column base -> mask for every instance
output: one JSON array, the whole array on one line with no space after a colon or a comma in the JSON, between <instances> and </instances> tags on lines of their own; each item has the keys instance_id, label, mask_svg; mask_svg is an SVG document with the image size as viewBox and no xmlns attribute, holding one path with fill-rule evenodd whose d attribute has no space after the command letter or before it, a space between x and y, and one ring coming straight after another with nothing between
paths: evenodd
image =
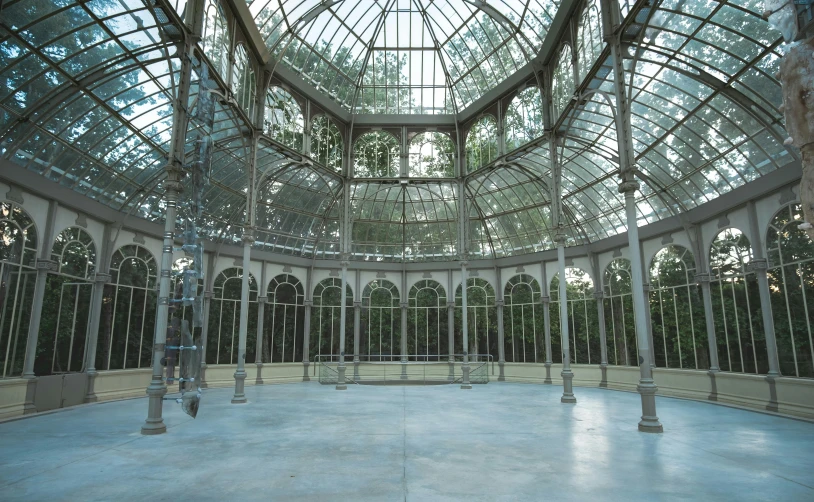
<instances>
[{"instance_id":1,"label":"column base","mask_svg":"<svg viewBox=\"0 0 814 502\"><path fill-rule=\"evenodd\" d=\"M234 375L235 381L235 393L231 401L232 404L247 404L247 399L244 392L245 388L245 380L247 376L246 372L238 370Z\"/></svg>"},{"instance_id":2,"label":"column base","mask_svg":"<svg viewBox=\"0 0 814 502\"><path fill-rule=\"evenodd\" d=\"M87 391L85 396L83 400L84 403L88 403L97 402L98 398L94 391L95 378L99 374L94 370L87 372L88 377L87 386Z\"/></svg>"},{"instance_id":3,"label":"column base","mask_svg":"<svg viewBox=\"0 0 814 502\"><path fill-rule=\"evenodd\" d=\"M657 416L656 411L655 395L657 391L657 387L652 379L648 379L642 378L637 386L637 390L641 396L642 406L642 413L641 420L638 425L638 430L642 432L657 433L663 432L663 428Z\"/></svg>"},{"instance_id":4,"label":"column base","mask_svg":"<svg viewBox=\"0 0 814 502\"><path fill-rule=\"evenodd\" d=\"M309 376L308 368L310 363L307 361L303 361L304 372L303 375L303 382L307 382L311 380Z\"/></svg>"},{"instance_id":5,"label":"column base","mask_svg":"<svg viewBox=\"0 0 814 502\"><path fill-rule=\"evenodd\" d=\"M256 363L257 369L257 374L255 382L256 385L263 385L264 383L263 379L262 378L262 373L263 363Z\"/></svg>"},{"instance_id":6,"label":"column base","mask_svg":"<svg viewBox=\"0 0 814 502\"><path fill-rule=\"evenodd\" d=\"M765 378L769 386L770 394L770 399L768 403L765 408L768 411L775 412L779 412L777 397L776 382L776 378L780 375L775 375L769 374Z\"/></svg>"},{"instance_id":7,"label":"column base","mask_svg":"<svg viewBox=\"0 0 814 502\"><path fill-rule=\"evenodd\" d=\"M462 372L462 380L461 389L468 390L473 389L470 380L470 367L468 362L466 362L461 366Z\"/></svg>"},{"instance_id":8,"label":"column base","mask_svg":"<svg viewBox=\"0 0 814 502\"><path fill-rule=\"evenodd\" d=\"M206 363L202 363L201 365L200 382L200 387L201 389L205 389L209 388L205 378L206 368L207 368Z\"/></svg>"},{"instance_id":9,"label":"column base","mask_svg":"<svg viewBox=\"0 0 814 502\"><path fill-rule=\"evenodd\" d=\"M600 363L601 379L599 385L600 388L606 388L608 387L607 376L607 368L608 364L606 363L602 363L601 365Z\"/></svg>"},{"instance_id":10,"label":"column base","mask_svg":"<svg viewBox=\"0 0 814 502\"><path fill-rule=\"evenodd\" d=\"M561 403L570 404L574 404L578 401L573 393L573 387L572 383L573 377L573 372L569 369L561 371L561 375L563 382L563 394L561 398Z\"/></svg>"},{"instance_id":11,"label":"column base","mask_svg":"<svg viewBox=\"0 0 814 502\"><path fill-rule=\"evenodd\" d=\"M505 376L504 369L505 361L500 361L498 362L499 370L499 375L497 380L500 381L505 381Z\"/></svg>"},{"instance_id":12,"label":"column base","mask_svg":"<svg viewBox=\"0 0 814 502\"><path fill-rule=\"evenodd\" d=\"M146 391L148 398L148 415L141 429L141 434L146 435L155 435L165 433L167 429L164 423L162 414L163 410L163 398L167 392L167 388L163 381L154 379L151 382Z\"/></svg>"},{"instance_id":13,"label":"column base","mask_svg":"<svg viewBox=\"0 0 814 502\"><path fill-rule=\"evenodd\" d=\"M717 369L710 369L707 373L710 378L711 390L710 394L708 396L708 400L712 401L717 402L717 389L716 374L721 370Z\"/></svg>"},{"instance_id":14,"label":"column base","mask_svg":"<svg viewBox=\"0 0 814 502\"><path fill-rule=\"evenodd\" d=\"M22 377L27 379L26 394L23 407L23 413L24 415L37 413L37 410L34 401L38 379L34 375L29 377Z\"/></svg>"},{"instance_id":15,"label":"column base","mask_svg":"<svg viewBox=\"0 0 814 502\"><path fill-rule=\"evenodd\" d=\"M338 379L337 384L335 390L347 390L346 380L345 377L346 367L343 363L338 366L337 370L338 374Z\"/></svg>"},{"instance_id":16,"label":"column base","mask_svg":"<svg viewBox=\"0 0 814 502\"><path fill-rule=\"evenodd\" d=\"M545 370L546 374L545 378L543 382L545 384L551 384L553 383L551 377L551 371L552 363L550 362L546 362L545 365Z\"/></svg>"}]
</instances>

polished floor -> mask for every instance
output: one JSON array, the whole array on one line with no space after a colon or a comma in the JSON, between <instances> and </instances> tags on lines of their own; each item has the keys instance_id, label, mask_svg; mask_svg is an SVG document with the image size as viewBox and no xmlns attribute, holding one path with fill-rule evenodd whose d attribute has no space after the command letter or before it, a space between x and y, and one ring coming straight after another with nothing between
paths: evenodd
<instances>
[{"instance_id":1,"label":"polished floor","mask_svg":"<svg viewBox=\"0 0 814 502\"><path fill-rule=\"evenodd\" d=\"M427 500L585 500L814 501L814 424L700 402L658 398L658 410L666 431L661 435L638 433L639 398L637 394L597 389L577 388L578 405L561 405L559 387L491 382L466 392L452 386L406 387L351 386L345 393L314 383L248 387L249 405L230 405L230 389L207 390L197 420L185 416L174 402L164 403L168 434L146 438L138 432L146 410L146 399L106 403L0 424L0 500L176 500Z\"/></svg>"}]
</instances>

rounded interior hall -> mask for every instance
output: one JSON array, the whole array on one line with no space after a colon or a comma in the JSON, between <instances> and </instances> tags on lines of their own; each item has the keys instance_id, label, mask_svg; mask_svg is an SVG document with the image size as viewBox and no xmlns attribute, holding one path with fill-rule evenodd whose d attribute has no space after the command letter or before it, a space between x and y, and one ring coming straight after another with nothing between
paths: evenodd
<instances>
[{"instance_id":1,"label":"rounded interior hall","mask_svg":"<svg viewBox=\"0 0 814 502\"><path fill-rule=\"evenodd\" d=\"M26 426L68 427L68 419L108 411L146 438L219 418L241 422L242 410L290 398L292 417L312 399L324 400L322 413L379 400L404 408L405 436L410 430L409 399L445 399L464 410L473 398L483 414L508 412L496 402L529 402L567 424L580 412L589 423L607 407L627 417L616 425L637 441L664 440L703 415L714 421L746 417L814 432L814 100L814 5L804 0L4 0L0 13L0 436ZM811 469L799 478L796 496L814 497ZM20 482L10 472L0 476L0 494L12 495ZM814 441L788 442L791 448L814 459ZM415 490L417 501L444 494Z\"/></svg>"}]
</instances>

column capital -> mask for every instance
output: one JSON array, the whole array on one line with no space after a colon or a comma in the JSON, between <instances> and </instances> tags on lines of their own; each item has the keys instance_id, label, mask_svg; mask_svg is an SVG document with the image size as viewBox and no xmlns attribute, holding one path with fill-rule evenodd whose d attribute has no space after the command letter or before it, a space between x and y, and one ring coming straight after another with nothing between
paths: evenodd
<instances>
[{"instance_id":1,"label":"column capital","mask_svg":"<svg viewBox=\"0 0 814 502\"><path fill-rule=\"evenodd\" d=\"M242 235L241 240L244 245L247 244L251 245L255 242L254 231L252 227L245 227Z\"/></svg>"},{"instance_id":2,"label":"column capital","mask_svg":"<svg viewBox=\"0 0 814 502\"><path fill-rule=\"evenodd\" d=\"M212 299L214 294L213 291L204 291L203 295L204 297L204 299Z\"/></svg>"},{"instance_id":3,"label":"column capital","mask_svg":"<svg viewBox=\"0 0 814 502\"><path fill-rule=\"evenodd\" d=\"M257 301L259 304L263 304L268 303L268 297L266 296L258 296Z\"/></svg>"},{"instance_id":4,"label":"column capital","mask_svg":"<svg viewBox=\"0 0 814 502\"><path fill-rule=\"evenodd\" d=\"M604 298L604 292L602 291L594 291L593 296L596 300L603 300Z\"/></svg>"},{"instance_id":5,"label":"column capital","mask_svg":"<svg viewBox=\"0 0 814 502\"><path fill-rule=\"evenodd\" d=\"M455 307L456 305L456 303L454 302L447 302L447 308L451 309Z\"/></svg>"},{"instance_id":6,"label":"column capital","mask_svg":"<svg viewBox=\"0 0 814 502\"><path fill-rule=\"evenodd\" d=\"M567 235L560 229L558 229L555 233L553 237L554 242L558 245L562 244L564 246L567 239Z\"/></svg>"},{"instance_id":7,"label":"column capital","mask_svg":"<svg viewBox=\"0 0 814 502\"><path fill-rule=\"evenodd\" d=\"M544 304L548 304L552 301L551 300L550 296L541 296L541 303Z\"/></svg>"},{"instance_id":8,"label":"column capital","mask_svg":"<svg viewBox=\"0 0 814 502\"><path fill-rule=\"evenodd\" d=\"M344 260L340 262L340 267L344 269L347 269L349 266L350 265L348 261L344 261Z\"/></svg>"},{"instance_id":9,"label":"column capital","mask_svg":"<svg viewBox=\"0 0 814 502\"><path fill-rule=\"evenodd\" d=\"M304 300L304 306L307 307L313 307L314 302L312 301L314 300Z\"/></svg>"},{"instance_id":10,"label":"column capital","mask_svg":"<svg viewBox=\"0 0 814 502\"><path fill-rule=\"evenodd\" d=\"M653 287L651 283L643 283L643 289L645 293L649 293L649 292L653 291Z\"/></svg>"},{"instance_id":11,"label":"column capital","mask_svg":"<svg viewBox=\"0 0 814 502\"><path fill-rule=\"evenodd\" d=\"M753 259L748 263L746 268L748 272L766 271L769 267L768 259L762 258L760 259Z\"/></svg>"},{"instance_id":12,"label":"column capital","mask_svg":"<svg viewBox=\"0 0 814 502\"><path fill-rule=\"evenodd\" d=\"M51 260L46 259L42 259L36 258L36 268L38 271L55 272L58 270L59 266L58 262Z\"/></svg>"},{"instance_id":13,"label":"column capital","mask_svg":"<svg viewBox=\"0 0 814 502\"><path fill-rule=\"evenodd\" d=\"M401 309L407 309L409 305L409 303L407 302L400 302L399 304Z\"/></svg>"},{"instance_id":14,"label":"column capital","mask_svg":"<svg viewBox=\"0 0 814 502\"><path fill-rule=\"evenodd\" d=\"M629 180L625 180L620 183L618 187L618 192L624 194L631 194L635 193L635 191L639 190L640 186L639 182L634 179Z\"/></svg>"},{"instance_id":15,"label":"column capital","mask_svg":"<svg viewBox=\"0 0 814 502\"><path fill-rule=\"evenodd\" d=\"M351 258L351 254L349 253L341 253L340 256L340 265L345 267L349 266L349 262Z\"/></svg>"},{"instance_id":16,"label":"column capital","mask_svg":"<svg viewBox=\"0 0 814 502\"><path fill-rule=\"evenodd\" d=\"M497 300L495 300L495 305L498 307L503 307L505 304L505 300L501 299Z\"/></svg>"},{"instance_id":17,"label":"column capital","mask_svg":"<svg viewBox=\"0 0 814 502\"><path fill-rule=\"evenodd\" d=\"M707 284L711 282L714 278L713 274L707 273L700 273L695 275L695 280L697 284Z\"/></svg>"},{"instance_id":18,"label":"column capital","mask_svg":"<svg viewBox=\"0 0 814 502\"><path fill-rule=\"evenodd\" d=\"M353 304L354 309L361 309L361 301L354 301Z\"/></svg>"},{"instance_id":19,"label":"column capital","mask_svg":"<svg viewBox=\"0 0 814 502\"><path fill-rule=\"evenodd\" d=\"M105 284L110 282L112 277L110 274L104 273L96 273L93 277L93 282L99 284Z\"/></svg>"}]
</instances>

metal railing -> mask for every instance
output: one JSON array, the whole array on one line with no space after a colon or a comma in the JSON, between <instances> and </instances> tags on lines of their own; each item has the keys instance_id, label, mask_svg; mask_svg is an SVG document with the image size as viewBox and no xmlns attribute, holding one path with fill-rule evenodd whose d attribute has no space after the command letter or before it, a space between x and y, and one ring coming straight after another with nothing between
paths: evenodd
<instances>
[{"instance_id":1,"label":"metal railing","mask_svg":"<svg viewBox=\"0 0 814 502\"><path fill-rule=\"evenodd\" d=\"M345 383L373 385L385 385L390 384L409 385L413 384L432 385L461 383L463 377L462 368L464 354L441 355L413 354L411 355L369 355L361 356L358 362L352 361L352 356L345 356L346 371L345 376ZM339 379L338 367L340 354L321 354L313 357L314 377L319 372L318 382L325 384L337 384ZM495 375L494 357L488 354L469 354L470 382L474 384L484 384L489 382L489 365ZM379 360L382 358L392 358L397 360Z\"/></svg>"}]
</instances>

